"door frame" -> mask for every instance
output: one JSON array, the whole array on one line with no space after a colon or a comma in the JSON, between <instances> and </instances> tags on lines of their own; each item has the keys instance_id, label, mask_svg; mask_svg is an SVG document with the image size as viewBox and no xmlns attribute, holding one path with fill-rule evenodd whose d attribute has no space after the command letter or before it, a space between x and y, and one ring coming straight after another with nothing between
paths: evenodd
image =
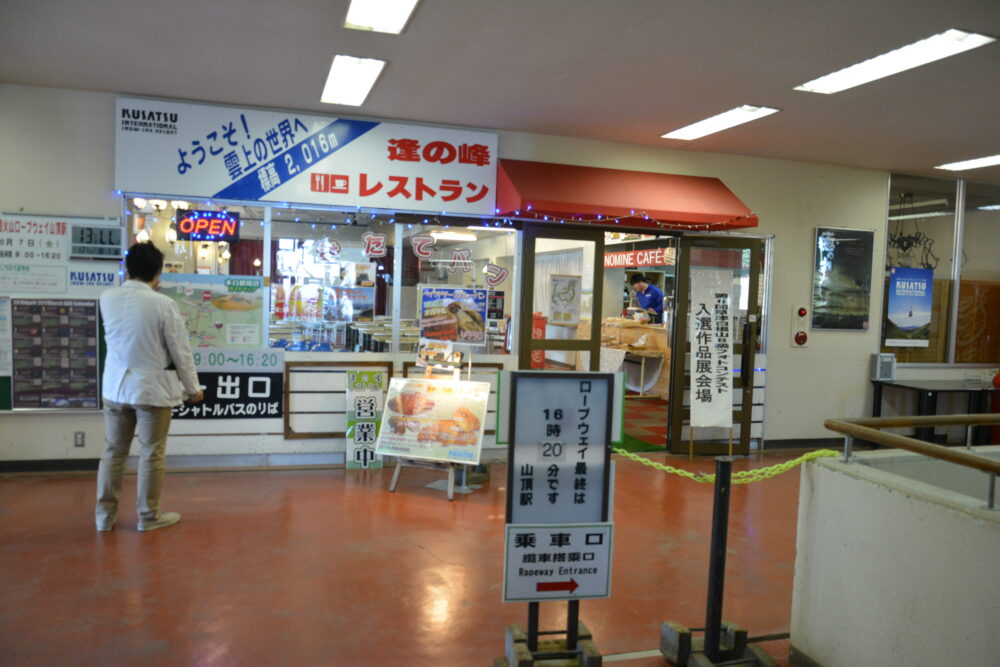
<instances>
[{"instance_id":1,"label":"door frame","mask_svg":"<svg viewBox=\"0 0 1000 667\"><path fill-rule=\"evenodd\" d=\"M755 369L754 359L758 345L762 319L761 306L761 259L765 238L759 237L685 234L680 240L677 259L674 325L671 344L672 355L669 409L668 450L676 455L691 452L702 455L728 454L729 446L727 442L700 442L682 441L683 427L690 417L690 408L684 408L684 391L690 389L690 343L688 333L690 310L691 252L693 248L712 248L736 250L750 250L749 290L747 316L741 339L733 344L733 356L741 359L740 377L734 377L732 388L741 392L739 409L733 411L734 424L740 424L740 438L733 442L733 454L745 455L750 453Z\"/></svg>"},{"instance_id":2,"label":"door frame","mask_svg":"<svg viewBox=\"0 0 1000 667\"><path fill-rule=\"evenodd\" d=\"M531 370L531 352L539 350L589 352L591 372L600 370L600 350L603 297L604 249L604 229L584 228L564 226L525 224L522 230L521 279L519 301L518 344L518 369ZM532 312L535 278L536 241L540 238L547 238L569 241L590 241L594 243L594 270L592 296L590 338L582 340L553 340L532 338Z\"/></svg>"}]
</instances>

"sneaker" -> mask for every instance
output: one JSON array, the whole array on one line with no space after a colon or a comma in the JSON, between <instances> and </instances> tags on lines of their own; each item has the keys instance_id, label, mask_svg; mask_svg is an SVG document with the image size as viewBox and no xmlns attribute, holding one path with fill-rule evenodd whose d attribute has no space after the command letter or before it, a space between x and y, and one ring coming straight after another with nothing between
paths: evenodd
<instances>
[{"instance_id":1,"label":"sneaker","mask_svg":"<svg viewBox=\"0 0 1000 667\"><path fill-rule=\"evenodd\" d=\"M171 526L179 522L181 518L180 513L162 513L158 519L152 520L140 520L138 527L139 532L145 532L167 527Z\"/></svg>"},{"instance_id":2,"label":"sneaker","mask_svg":"<svg viewBox=\"0 0 1000 667\"><path fill-rule=\"evenodd\" d=\"M114 529L115 524L114 522L104 523L105 524L98 523L96 527L97 531L102 532L106 532L110 531Z\"/></svg>"}]
</instances>

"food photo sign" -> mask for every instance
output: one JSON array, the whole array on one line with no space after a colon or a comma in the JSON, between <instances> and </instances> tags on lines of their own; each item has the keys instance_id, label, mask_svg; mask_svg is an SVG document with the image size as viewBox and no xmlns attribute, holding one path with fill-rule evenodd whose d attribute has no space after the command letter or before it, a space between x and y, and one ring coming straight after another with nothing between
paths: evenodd
<instances>
[{"instance_id":1,"label":"food photo sign","mask_svg":"<svg viewBox=\"0 0 1000 667\"><path fill-rule=\"evenodd\" d=\"M375 454L436 461L479 464L484 426L490 389L488 382L391 378Z\"/></svg>"},{"instance_id":2,"label":"food photo sign","mask_svg":"<svg viewBox=\"0 0 1000 667\"><path fill-rule=\"evenodd\" d=\"M420 339L426 339L452 341L459 344L484 345L486 341L487 306L489 289L440 287L422 287L420 299Z\"/></svg>"}]
</instances>

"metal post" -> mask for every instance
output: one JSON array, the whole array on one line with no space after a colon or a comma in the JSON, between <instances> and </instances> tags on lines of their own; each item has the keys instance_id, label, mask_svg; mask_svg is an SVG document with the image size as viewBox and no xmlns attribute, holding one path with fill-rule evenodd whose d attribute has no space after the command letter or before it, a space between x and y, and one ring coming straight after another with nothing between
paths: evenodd
<instances>
[{"instance_id":1,"label":"metal post","mask_svg":"<svg viewBox=\"0 0 1000 667\"><path fill-rule=\"evenodd\" d=\"M987 508L992 510L997 509L996 502L996 481L997 477L995 473L989 473L989 480L987 502Z\"/></svg>"},{"instance_id":2,"label":"metal post","mask_svg":"<svg viewBox=\"0 0 1000 667\"><path fill-rule=\"evenodd\" d=\"M711 547L704 646L706 656L715 663L719 660L720 639L727 542L731 472L733 457L715 457L716 464Z\"/></svg>"},{"instance_id":3,"label":"metal post","mask_svg":"<svg viewBox=\"0 0 1000 667\"><path fill-rule=\"evenodd\" d=\"M579 620L579 600L571 600L568 602L567 619L567 632L566 647L567 651L574 651L577 649Z\"/></svg>"},{"instance_id":4,"label":"metal post","mask_svg":"<svg viewBox=\"0 0 1000 667\"><path fill-rule=\"evenodd\" d=\"M854 437L850 436L845 436L844 441L844 454L843 461L848 464L852 455Z\"/></svg>"},{"instance_id":5,"label":"metal post","mask_svg":"<svg viewBox=\"0 0 1000 667\"><path fill-rule=\"evenodd\" d=\"M972 449L972 425L970 424L965 426L965 443L966 449Z\"/></svg>"},{"instance_id":6,"label":"metal post","mask_svg":"<svg viewBox=\"0 0 1000 667\"><path fill-rule=\"evenodd\" d=\"M533 653L538 652L539 616L539 602L528 602L528 650Z\"/></svg>"}]
</instances>

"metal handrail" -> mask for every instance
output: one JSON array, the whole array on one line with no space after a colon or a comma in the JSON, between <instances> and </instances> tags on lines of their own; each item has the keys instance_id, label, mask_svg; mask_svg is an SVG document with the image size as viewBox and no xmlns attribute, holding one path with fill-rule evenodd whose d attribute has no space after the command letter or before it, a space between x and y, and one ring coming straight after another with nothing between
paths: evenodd
<instances>
[{"instance_id":1,"label":"metal handrail","mask_svg":"<svg viewBox=\"0 0 1000 667\"><path fill-rule=\"evenodd\" d=\"M915 426L967 426L967 450L970 439L971 427L975 425L1000 425L1000 414L971 414L967 415L942 415L909 417L830 419L824 422L825 428L845 434L844 461L849 463L852 452L854 439L858 438L888 447L901 449L980 470L990 475L988 505L991 509L995 507L996 476L1000 474L1000 461L976 455L962 449L938 445L906 436L881 432L880 428Z\"/></svg>"}]
</instances>

